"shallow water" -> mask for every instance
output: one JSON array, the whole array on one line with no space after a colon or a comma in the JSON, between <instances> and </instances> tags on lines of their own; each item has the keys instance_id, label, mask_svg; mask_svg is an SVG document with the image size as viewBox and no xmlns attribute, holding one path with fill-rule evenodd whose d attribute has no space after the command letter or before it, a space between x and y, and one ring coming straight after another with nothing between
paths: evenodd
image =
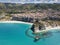
<instances>
[{"instance_id":1,"label":"shallow water","mask_svg":"<svg viewBox=\"0 0 60 45\"><path fill-rule=\"evenodd\" d=\"M14 23L16 24L12 23L11 24L9 23L0 23L0 45L60 45L60 32L52 31L52 36L47 38L43 38L36 42L32 41L35 39L32 38L28 38L30 37L26 36L25 32L30 26L31 25L24 24L20 24ZM30 30L30 32L31 32L31 31Z\"/></svg>"}]
</instances>

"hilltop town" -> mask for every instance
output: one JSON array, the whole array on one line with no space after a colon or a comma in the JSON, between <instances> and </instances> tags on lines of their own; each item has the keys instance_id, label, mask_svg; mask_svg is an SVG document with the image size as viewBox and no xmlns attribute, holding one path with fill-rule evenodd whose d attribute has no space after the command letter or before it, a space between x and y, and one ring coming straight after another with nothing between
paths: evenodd
<instances>
[{"instance_id":1,"label":"hilltop town","mask_svg":"<svg viewBox=\"0 0 60 45\"><path fill-rule=\"evenodd\" d=\"M19 4L11 3L6 4L8 3L0 3L0 21L7 21L14 20L18 21L31 22L32 22L33 24L34 20L38 19L40 21L44 24L51 25L60 25L60 4L54 4L56 3L52 4L37 4L31 3L33 4L21 4L17 3Z\"/></svg>"}]
</instances>

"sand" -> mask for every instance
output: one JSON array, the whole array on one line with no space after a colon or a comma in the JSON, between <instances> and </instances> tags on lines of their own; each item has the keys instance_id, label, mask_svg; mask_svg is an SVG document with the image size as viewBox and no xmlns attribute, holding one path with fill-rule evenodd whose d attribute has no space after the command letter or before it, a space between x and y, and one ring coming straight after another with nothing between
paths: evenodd
<instances>
[{"instance_id":1,"label":"sand","mask_svg":"<svg viewBox=\"0 0 60 45\"><path fill-rule=\"evenodd\" d=\"M0 21L0 23L21 23L33 25L33 23L24 22L20 21Z\"/></svg>"}]
</instances>

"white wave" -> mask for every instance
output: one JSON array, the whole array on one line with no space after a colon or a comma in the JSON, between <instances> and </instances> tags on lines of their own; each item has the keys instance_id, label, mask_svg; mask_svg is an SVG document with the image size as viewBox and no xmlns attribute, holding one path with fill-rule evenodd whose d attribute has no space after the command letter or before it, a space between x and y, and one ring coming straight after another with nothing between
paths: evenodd
<instances>
[{"instance_id":1,"label":"white wave","mask_svg":"<svg viewBox=\"0 0 60 45\"><path fill-rule=\"evenodd\" d=\"M33 25L33 23L24 22L20 21L0 21L0 23L21 23Z\"/></svg>"}]
</instances>

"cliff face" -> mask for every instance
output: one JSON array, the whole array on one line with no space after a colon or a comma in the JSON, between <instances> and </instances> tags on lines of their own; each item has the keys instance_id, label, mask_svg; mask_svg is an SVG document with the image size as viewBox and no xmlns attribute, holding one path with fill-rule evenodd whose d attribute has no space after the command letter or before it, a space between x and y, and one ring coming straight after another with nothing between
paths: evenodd
<instances>
[{"instance_id":1,"label":"cliff face","mask_svg":"<svg viewBox=\"0 0 60 45\"><path fill-rule=\"evenodd\" d=\"M34 3L30 4L21 4L9 3L0 3L0 13L7 12L5 13L13 14L14 18L17 14L18 17L21 16L19 17L23 16L22 17L35 18L44 19L42 20L46 19L56 20L54 19L59 20L60 20L60 4L32 4ZM16 14L16 15L15 16L15 14ZM18 16L18 14L19 14L19 15Z\"/></svg>"}]
</instances>

